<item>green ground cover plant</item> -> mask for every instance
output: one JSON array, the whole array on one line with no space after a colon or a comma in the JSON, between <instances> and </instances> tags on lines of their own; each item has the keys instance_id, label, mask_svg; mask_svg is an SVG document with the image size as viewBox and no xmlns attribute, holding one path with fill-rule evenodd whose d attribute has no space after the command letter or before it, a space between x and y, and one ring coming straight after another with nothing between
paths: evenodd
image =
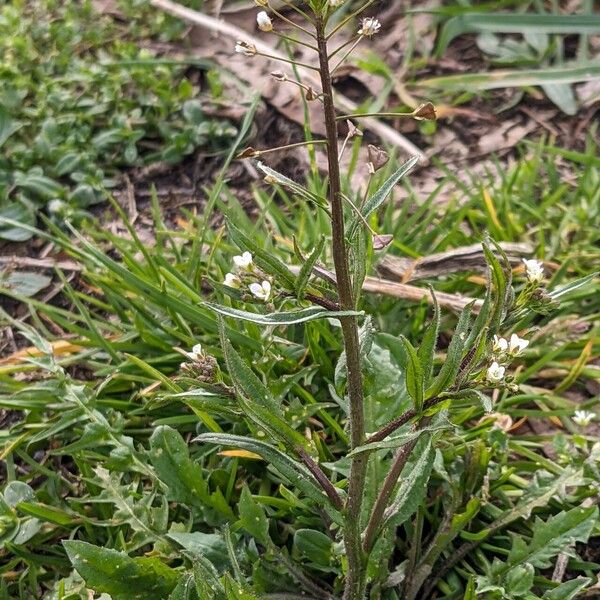
<instances>
[{"instance_id":1,"label":"green ground cover plant","mask_svg":"<svg viewBox=\"0 0 600 600\"><path fill-rule=\"evenodd\" d=\"M227 167L242 148L258 102L254 99L202 216L187 215L187 228L174 230L164 224L157 198L152 199L156 245L146 246L121 214L130 236L119 237L95 227L65 231L48 221L46 232L22 226L60 246L82 265L81 282L75 286L64 280L65 306L50 305L5 290L6 295L28 306L30 324L2 315L32 345L29 351L0 364L0 407L18 412L19 419L0 432L7 482L1 495L1 597L86 599L89 589L112 598L200 599L313 598L517 598L554 600L578 597L593 586L599 566L584 544L598 534L599 449L593 421L600 370L589 361L598 354L599 281L597 277L600 171L593 142L581 153L563 151L545 143L524 145L519 163L465 183L451 173L429 197L421 198L410 188L410 162L392 159L374 172L365 198L352 185L361 137L349 138L345 149L356 157L348 172L336 174L338 140L332 106L327 107L329 178L313 169L302 183L269 168L266 154L258 165L267 181L253 192L261 214L253 222L225 181ZM478 300L458 315L430 303L419 304L361 293L362 282L386 253L417 257L481 241L487 264L482 276L467 272L429 280L436 292L457 292ZM314 11L324 93L329 97L323 28L336 17L332 6L314 1ZM510 264L497 242L529 242L536 256L520 267ZM540 432L510 427L521 419L553 424ZM214 212L226 215L227 228L207 228ZM437 196L452 185L458 190L448 204L436 204ZM337 272L337 284L318 276L318 269ZM348 296L339 295L345 262ZM557 580L553 571L562 560L566 572ZM401 181L403 201L394 202Z\"/></svg>"},{"instance_id":2,"label":"green ground cover plant","mask_svg":"<svg viewBox=\"0 0 600 600\"><path fill-rule=\"evenodd\" d=\"M35 224L38 210L43 210L59 223L65 216L82 218L87 208L105 199L107 191L117 187L116 177L121 170L165 161L175 165L201 145L208 152L220 152L229 145L236 132L231 122L206 118L196 83L184 73L188 65L158 58L151 44L141 44L154 38L156 26L149 13L139 14L143 7L130 7L125 16L136 15L127 30L110 16L98 13L91 2L43 0L39 2L16 1L3 4L0 10L0 53L2 60L0 102L0 215L28 224ZM0 239L18 241L28 239L27 229L3 226L0 230ZM178 27L162 19L163 39L175 34Z\"/></svg>"}]
</instances>

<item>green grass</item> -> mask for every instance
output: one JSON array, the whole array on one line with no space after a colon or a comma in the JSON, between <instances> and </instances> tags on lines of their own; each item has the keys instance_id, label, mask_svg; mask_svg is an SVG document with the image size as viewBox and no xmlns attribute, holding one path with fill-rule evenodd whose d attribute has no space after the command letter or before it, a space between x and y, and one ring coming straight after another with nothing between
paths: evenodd
<instances>
[{"instance_id":1,"label":"green grass","mask_svg":"<svg viewBox=\"0 0 600 600\"><path fill-rule=\"evenodd\" d=\"M109 14L98 14L90 2L44 0L37 2L15 0L4 4L0 10L0 53L3 57L0 103L0 215L29 225L34 224L40 209L58 223L64 219L81 220L90 206L105 200L106 192L118 186L117 177L124 170L161 162L176 165L200 146L210 153L225 152L236 132L232 123L205 116L204 105L222 91L216 73L212 74L212 85L201 91L188 65L162 59L155 49L155 42L175 37L181 26L139 5L136 9L128 3L117 6L128 20L128 26L122 25ZM30 237L26 230L16 227L0 227L0 240L21 241ZM209 70L212 66L204 60L192 61L196 69Z\"/></svg>"},{"instance_id":2,"label":"green grass","mask_svg":"<svg viewBox=\"0 0 600 600\"><path fill-rule=\"evenodd\" d=\"M157 580L170 590L200 551L218 570L237 560L239 582L249 591L286 593L309 586L304 577L320 577L331 585L342 567L339 547L320 537L321 518L302 491L261 462L241 453L222 457L213 446L190 441L201 432L263 435L228 398L229 376L220 370L212 386L202 386L191 372L181 370L182 352L197 342L223 366L215 314L204 304L209 300L241 307L239 296L220 285L237 250L224 230L204 228L211 215L189 216L186 231L166 228L155 199L156 246L146 248L136 237L120 238L93 226L81 234L52 229L48 234L83 266L82 284L64 284L65 301L58 306L18 297L28 307L31 326L4 318L41 352L35 357L0 364L0 408L20 411L18 422L0 431L1 455L6 462L0 578L3 598L86 598L84 586L59 542L71 538L153 559L153 563L126 563L147 582ZM499 393L493 410L518 420L525 417L546 425L541 433L504 432L475 405L458 401L449 412L456 429L440 437L428 504L404 525L396 543L401 554L411 537L433 531L445 515L466 515L460 530L414 557L438 565L476 539L481 541L438 582L440 598L462 598L467 582L481 576L495 582L491 559L508 555L512 533L533 544L531 521L520 519L522 502L544 520L578 506L598 485L594 440L570 420L576 407L594 408L595 401L585 384L599 381L600 371L588 361L599 353L600 284L597 278L561 303L551 315L530 317L520 324L532 341L516 372L521 388L517 394ZM383 233L395 233L391 253L419 256L479 241L487 230L499 241L528 241L549 267L549 290L589 274L599 267L600 169L592 163L595 146L557 170L555 154L562 151L541 143L522 146L520 160L508 171L499 168L465 186L450 175L430 198L418 198L407 183L405 199L399 204L390 201L371 224ZM227 320L227 336L285 409L285 419L300 436L309 428L320 460L343 489L347 466L336 461L346 444L345 418L334 392L337 356L341 348L333 325L326 320L267 330L250 322ZM261 216L252 223L229 188L220 183L212 205L272 256L296 264L292 239L306 255L328 231L325 215L300 198L259 186L254 192ZM429 317L427 306L370 295L362 306L382 334L376 334L367 370L367 413L371 431L404 410L409 400L387 339L402 334L417 341ZM465 274L430 281L435 289L482 297L485 290ZM264 513L273 522L259 554L245 531L261 539L248 514L262 522ZM568 566L571 576L593 577L599 565L573 557ZM486 478L488 501L478 508L467 502ZM450 337L457 316L442 314L442 339ZM450 186L457 188L449 205L436 205L436 197ZM569 482L567 495L553 492L557 476ZM550 590L550 580L538 572L537 589ZM92 550L85 546L68 546L72 558ZM453 471L458 488L444 483L445 469ZM389 575L384 565L373 577L382 584ZM71 343L68 354L60 354L58 343ZM483 201L482 189L490 194L493 209ZM236 552L227 554L226 539L232 539ZM368 256L371 271L378 257ZM286 546L290 557L274 548ZM551 455L540 453L550 443ZM285 309L286 299L274 301Z\"/></svg>"}]
</instances>

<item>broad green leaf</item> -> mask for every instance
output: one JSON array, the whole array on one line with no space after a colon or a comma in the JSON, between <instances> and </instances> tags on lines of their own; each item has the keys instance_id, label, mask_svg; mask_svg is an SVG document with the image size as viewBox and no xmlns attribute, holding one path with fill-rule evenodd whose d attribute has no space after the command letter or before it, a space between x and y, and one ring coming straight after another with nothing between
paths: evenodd
<instances>
[{"instance_id":1,"label":"broad green leaf","mask_svg":"<svg viewBox=\"0 0 600 600\"><path fill-rule=\"evenodd\" d=\"M16 121L12 119L7 111L2 107L0 107L0 149L10 136L21 128L25 124L22 122Z\"/></svg>"},{"instance_id":2,"label":"broad green leaf","mask_svg":"<svg viewBox=\"0 0 600 600\"><path fill-rule=\"evenodd\" d=\"M347 316L359 316L364 313L355 311L330 311L324 308L317 306L313 306L296 310L284 312L276 312L265 314L249 312L208 302L203 304L212 311L224 316L249 321L259 325L276 326L283 326L301 323L323 318L337 318Z\"/></svg>"},{"instance_id":3,"label":"broad green leaf","mask_svg":"<svg viewBox=\"0 0 600 600\"><path fill-rule=\"evenodd\" d=\"M168 597L177 584L177 573L157 558L130 558L126 553L93 545L82 541L64 540L63 545L73 566L85 581L87 586L99 593L107 593L115 600L163 600Z\"/></svg>"},{"instance_id":4,"label":"broad green leaf","mask_svg":"<svg viewBox=\"0 0 600 600\"><path fill-rule=\"evenodd\" d=\"M564 113L571 116L575 115L578 110L578 104L572 86L568 84L561 84L549 83L542 85L542 88L550 100Z\"/></svg>"},{"instance_id":5,"label":"broad green leaf","mask_svg":"<svg viewBox=\"0 0 600 600\"><path fill-rule=\"evenodd\" d=\"M324 508L337 524L341 523L341 517L331 504L326 494L319 486L310 471L302 464L294 460L270 444L242 436L227 434L206 433L197 437L194 441L239 448L253 452L259 455L266 461L270 463L287 479L308 497Z\"/></svg>"},{"instance_id":6,"label":"broad green leaf","mask_svg":"<svg viewBox=\"0 0 600 600\"><path fill-rule=\"evenodd\" d=\"M199 600L197 595L196 588L193 576L189 574L184 574L180 579L175 588L168 597L168 600Z\"/></svg>"},{"instance_id":7,"label":"broad green leaf","mask_svg":"<svg viewBox=\"0 0 600 600\"><path fill-rule=\"evenodd\" d=\"M528 544L518 543L519 538L515 538L513 546L505 564L509 569L516 565L521 565L527 562L538 568L548 568L553 565L552 559L562 552L567 550L577 542L586 542L596 524L598 516L598 508L594 506L586 508L575 508L551 517L545 522L538 518L532 523L533 535Z\"/></svg>"},{"instance_id":8,"label":"broad green leaf","mask_svg":"<svg viewBox=\"0 0 600 600\"><path fill-rule=\"evenodd\" d=\"M46 275L39 273L27 271L21 271L13 270L8 272L0 272L0 290L6 288L17 294L27 297L33 296L50 285L52 278Z\"/></svg>"},{"instance_id":9,"label":"broad green leaf","mask_svg":"<svg viewBox=\"0 0 600 600\"><path fill-rule=\"evenodd\" d=\"M193 564L194 579L198 596L200 600L227 600L225 594L223 587L218 577L218 573L212 564L203 557L197 557Z\"/></svg>"},{"instance_id":10,"label":"broad green leaf","mask_svg":"<svg viewBox=\"0 0 600 600\"><path fill-rule=\"evenodd\" d=\"M3 202L0 208L0 239L18 242L30 239L34 234L35 229L31 226L35 225L36 219L35 215L32 209L19 202Z\"/></svg>"},{"instance_id":11,"label":"broad green leaf","mask_svg":"<svg viewBox=\"0 0 600 600\"><path fill-rule=\"evenodd\" d=\"M311 529L298 529L294 535L294 550L298 552L301 556L322 567L329 567L333 551L333 541L331 537L319 531Z\"/></svg>"},{"instance_id":12,"label":"broad green leaf","mask_svg":"<svg viewBox=\"0 0 600 600\"><path fill-rule=\"evenodd\" d=\"M403 336L399 336L404 346L407 355L406 376L406 384L407 390L414 403L415 411L420 412L422 408L424 397L424 376L422 366L416 351L408 339Z\"/></svg>"},{"instance_id":13,"label":"broad green leaf","mask_svg":"<svg viewBox=\"0 0 600 600\"><path fill-rule=\"evenodd\" d=\"M431 434L428 433L420 438L411 454L410 459L404 467L399 479L400 483L390 504L384 514L383 527L398 527L414 514L427 494L427 483L431 475L435 454Z\"/></svg>"},{"instance_id":14,"label":"broad green leaf","mask_svg":"<svg viewBox=\"0 0 600 600\"><path fill-rule=\"evenodd\" d=\"M313 269L319 258L323 250L326 241L326 237L322 236L312 252L301 267L299 274L296 280L296 293L299 300L302 300L307 285Z\"/></svg>"},{"instance_id":15,"label":"broad green leaf","mask_svg":"<svg viewBox=\"0 0 600 600\"><path fill-rule=\"evenodd\" d=\"M202 557L209 561L220 573L229 568L229 559L226 545L221 535L210 533L205 533L197 531L193 532L178 532L172 531L167 536L181 546L194 559Z\"/></svg>"},{"instance_id":16,"label":"broad green leaf","mask_svg":"<svg viewBox=\"0 0 600 600\"><path fill-rule=\"evenodd\" d=\"M169 501L174 501L188 505L201 507L208 502L208 492L206 483L203 478L201 466L191 460L187 445L179 433L174 429L166 425L157 427L150 438L150 446L149 457L158 477L167 487L167 497Z\"/></svg>"},{"instance_id":17,"label":"broad green leaf","mask_svg":"<svg viewBox=\"0 0 600 600\"><path fill-rule=\"evenodd\" d=\"M519 33L523 35L527 33L568 34L600 34L600 16L592 14L563 14L559 15L522 13L486 13L485 14L469 13L454 17L448 20L443 27L439 36L436 51L436 56L440 57L453 39L465 33L479 33L483 32L502 33Z\"/></svg>"},{"instance_id":18,"label":"broad green leaf","mask_svg":"<svg viewBox=\"0 0 600 600\"><path fill-rule=\"evenodd\" d=\"M242 490L238 504L238 510L242 527L252 536L256 539L264 546L269 546L270 542L269 529L269 523L264 509L259 503L255 501L247 486L244 486Z\"/></svg>"},{"instance_id":19,"label":"broad green leaf","mask_svg":"<svg viewBox=\"0 0 600 600\"><path fill-rule=\"evenodd\" d=\"M591 579L586 577L578 577L578 578L567 581L544 593L541 600L572 600L577 597L579 593L591 583Z\"/></svg>"}]
</instances>

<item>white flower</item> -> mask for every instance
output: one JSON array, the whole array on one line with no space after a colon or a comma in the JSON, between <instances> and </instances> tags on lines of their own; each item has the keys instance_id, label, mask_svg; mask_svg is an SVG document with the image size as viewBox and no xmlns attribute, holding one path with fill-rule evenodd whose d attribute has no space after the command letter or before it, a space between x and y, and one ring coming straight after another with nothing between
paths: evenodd
<instances>
[{"instance_id":1,"label":"white flower","mask_svg":"<svg viewBox=\"0 0 600 600\"><path fill-rule=\"evenodd\" d=\"M63 212L66 207L66 203L59 199L53 199L48 202L47 206L48 212L54 214L58 214Z\"/></svg>"},{"instance_id":2,"label":"white flower","mask_svg":"<svg viewBox=\"0 0 600 600\"><path fill-rule=\"evenodd\" d=\"M495 360L487 370L486 376L488 381L492 383L500 382L503 378L505 373L505 367L501 366Z\"/></svg>"},{"instance_id":3,"label":"white flower","mask_svg":"<svg viewBox=\"0 0 600 600\"><path fill-rule=\"evenodd\" d=\"M273 30L273 25L271 19L266 11L260 11L257 15L257 22L258 26L261 31L268 32Z\"/></svg>"},{"instance_id":4,"label":"white flower","mask_svg":"<svg viewBox=\"0 0 600 600\"><path fill-rule=\"evenodd\" d=\"M271 284L266 280L261 283L254 283L250 284L249 289L252 294L257 298L262 300L266 302L269 298L271 294Z\"/></svg>"},{"instance_id":5,"label":"white flower","mask_svg":"<svg viewBox=\"0 0 600 600\"><path fill-rule=\"evenodd\" d=\"M242 54L249 57L256 56L257 50L255 45L246 41L238 40L235 45L235 52Z\"/></svg>"},{"instance_id":6,"label":"white flower","mask_svg":"<svg viewBox=\"0 0 600 600\"><path fill-rule=\"evenodd\" d=\"M344 1L345 0L328 0L329 7L336 8L342 5Z\"/></svg>"},{"instance_id":7,"label":"white flower","mask_svg":"<svg viewBox=\"0 0 600 600\"><path fill-rule=\"evenodd\" d=\"M520 355L523 351L529 345L529 341L519 337L518 335L513 333L510 338L508 348L508 352L511 356L515 357Z\"/></svg>"},{"instance_id":8,"label":"white flower","mask_svg":"<svg viewBox=\"0 0 600 600\"><path fill-rule=\"evenodd\" d=\"M543 278L543 266L542 262L532 259L533 260L522 259L526 269L526 275L528 279L531 283L540 283Z\"/></svg>"},{"instance_id":9,"label":"white flower","mask_svg":"<svg viewBox=\"0 0 600 600\"><path fill-rule=\"evenodd\" d=\"M590 412L583 410L576 410L574 415L573 420L576 424L582 427L586 427L595 417L595 413Z\"/></svg>"},{"instance_id":10,"label":"white flower","mask_svg":"<svg viewBox=\"0 0 600 600\"><path fill-rule=\"evenodd\" d=\"M195 344L192 349L191 352L187 352L185 353L190 360L195 361L199 360L202 354L202 348L201 344Z\"/></svg>"},{"instance_id":11,"label":"white flower","mask_svg":"<svg viewBox=\"0 0 600 600\"><path fill-rule=\"evenodd\" d=\"M494 334L493 346L492 347L493 352L498 353L505 353L508 349L508 344L507 340Z\"/></svg>"},{"instance_id":12,"label":"white flower","mask_svg":"<svg viewBox=\"0 0 600 600\"><path fill-rule=\"evenodd\" d=\"M224 284L225 285L232 288L239 288L241 284L241 279L235 274L230 272L225 275Z\"/></svg>"},{"instance_id":13,"label":"white flower","mask_svg":"<svg viewBox=\"0 0 600 600\"><path fill-rule=\"evenodd\" d=\"M357 31L359 35L366 36L370 37L379 31L381 25L378 19L372 17L362 18L361 28Z\"/></svg>"},{"instance_id":14,"label":"white flower","mask_svg":"<svg viewBox=\"0 0 600 600\"><path fill-rule=\"evenodd\" d=\"M238 271L253 271L253 258L251 252L245 251L241 255L237 255L233 257L233 261L235 266Z\"/></svg>"}]
</instances>

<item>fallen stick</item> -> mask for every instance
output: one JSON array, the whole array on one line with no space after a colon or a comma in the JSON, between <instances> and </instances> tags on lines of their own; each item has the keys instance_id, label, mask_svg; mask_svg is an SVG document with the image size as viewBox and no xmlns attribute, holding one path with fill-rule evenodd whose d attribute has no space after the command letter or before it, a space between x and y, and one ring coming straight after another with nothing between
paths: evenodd
<instances>
[{"instance_id":1,"label":"fallen stick","mask_svg":"<svg viewBox=\"0 0 600 600\"><path fill-rule=\"evenodd\" d=\"M416 259L391 255L386 255L377 266L377 270L386 277L403 282L436 277L450 273L475 270L484 271L487 264L481 244L477 243L472 245L452 249L448 251L425 256ZM529 244L500 242L500 246L513 266L521 264L522 256L528 256L533 252Z\"/></svg>"},{"instance_id":2,"label":"fallen stick","mask_svg":"<svg viewBox=\"0 0 600 600\"><path fill-rule=\"evenodd\" d=\"M376 277L369 276L365 278L362 288L365 292L380 294L414 302L420 302L424 300L431 304L433 303L433 298L429 289L422 288L408 284L400 283ZM450 309L459 312L470 303L474 301L473 311L478 312L484 301L460 295L441 292L435 292L435 297L441 307ZM315 266L312 273L331 284L336 285L336 281L334 273L320 266ZM295 274L299 273L300 267L296 266L290 266L289 269Z\"/></svg>"},{"instance_id":3,"label":"fallen stick","mask_svg":"<svg viewBox=\"0 0 600 600\"><path fill-rule=\"evenodd\" d=\"M169 0L150 0L151 5L186 21L222 34L234 40L243 40L255 45L258 51L282 59L288 58L272 47L243 29L197 11L187 8ZM428 160L424 153L409 140L387 125L376 119L369 119L364 121L362 127L369 129L383 140L402 149L410 155L418 156L421 164L427 164ZM340 110L349 113L355 113L359 106L343 95L338 93L336 97L336 102ZM298 66L297 70L302 75L303 81L315 89L320 89L320 84L308 69ZM290 77L296 78L290 66L278 61L278 70L287 70Z\"/></svg>"}]
</instances>

